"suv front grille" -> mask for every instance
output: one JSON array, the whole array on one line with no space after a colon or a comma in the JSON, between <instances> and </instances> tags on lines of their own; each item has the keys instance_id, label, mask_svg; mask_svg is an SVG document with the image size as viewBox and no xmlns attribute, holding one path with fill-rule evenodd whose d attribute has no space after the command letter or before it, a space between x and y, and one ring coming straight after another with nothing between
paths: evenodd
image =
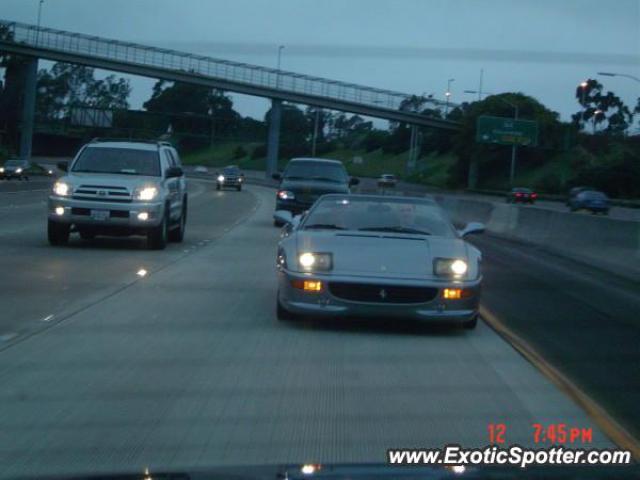
<instances>
[{"instance_id":1,"label":"suv front grille","mask_svg":"<svg viewBox=\"0 0 640 480\"><path fill-rule=\"evenodd\" d=\"M431 287L422 287L366 284L341 282L329 282L329 290L332 295L340 299L359 302L400 304L425 303L435 299L438 293L438 289Z\"/></svg>"},{"instance_id":2,"label":"suv front grille","mask_svg":"<svg viewBox=\"0 0 640 480\"><path fill-rule=\"evenodd\" d=\"M81 185L74 190L72 198L81 200L119 202L131 202L132 200L131 194L126 187L97 185Z\"/></svg>"}]
</instances>

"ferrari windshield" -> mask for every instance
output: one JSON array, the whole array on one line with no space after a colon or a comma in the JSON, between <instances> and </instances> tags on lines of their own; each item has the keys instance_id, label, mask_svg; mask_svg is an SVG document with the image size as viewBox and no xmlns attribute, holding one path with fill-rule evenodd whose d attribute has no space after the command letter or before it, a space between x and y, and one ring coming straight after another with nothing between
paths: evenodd
<instances>
[{"instance_id":1,"label":"ferrari windshield","mask_svg":"<svg viewBox=\"0 0 640 480\"><path fill-rule=\"evenodd\" d=\"M353 230L359 231L399 233L451 237L455 237L455 231L438 206L433 202L415 198L391 198L368 196L357 196L353 195L348 197L344 196L328 196L320 200L307 216L302 227L307 230L318 229Z\"/></svg>"}]
</instances>

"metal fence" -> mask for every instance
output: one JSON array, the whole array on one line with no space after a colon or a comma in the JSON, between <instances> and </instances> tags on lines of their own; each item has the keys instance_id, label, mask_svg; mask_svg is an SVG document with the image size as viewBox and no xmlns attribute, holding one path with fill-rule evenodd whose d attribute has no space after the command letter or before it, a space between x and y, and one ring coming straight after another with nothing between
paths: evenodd
<instances>
[{"instance_id":1,"label":"metal fence","mask_svg":"<svg viewBox=\"0 0 640 480\"><path fill-rule=\"evenodd\" d=\"M72 54L76 54L132 64L178 71L271 89L278 91L321 97L351 102L377 108L400 110L403 103L417 96L408 94L358 85L264 67L213 58L204 56L75 33L4 20L0 20L0 24L8 30L8 37L1 40L5 42L10 41L38 48L47 49ZM424 99L424 103L439 108L444 106L444 102L432 99Z\"/></svg>"}]
</instances>

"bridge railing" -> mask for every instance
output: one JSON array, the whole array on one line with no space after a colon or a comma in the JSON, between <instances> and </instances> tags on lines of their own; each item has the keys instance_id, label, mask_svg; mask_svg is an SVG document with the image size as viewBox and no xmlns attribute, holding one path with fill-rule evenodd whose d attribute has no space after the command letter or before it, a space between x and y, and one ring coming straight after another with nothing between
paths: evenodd
<instances>
[{"instance_id":1,"label":"bridge railing","mask_svg":"<svg viewBox=\"0 0 640 480\"><path fill-rule=\"evenodd\" d=\"M87 55L114 61L187 72L194 74L283 91L347 101L381 109L400 110L403 104L416 96L403 93L332 80L259 66L230 61L199 55L120 41L15 22L0 20L0 24L9 31L11 41L39 48L74 54ZM431 98L424 101L437 108L442 107L445 103Z\"/></svg>"}]
</instances>

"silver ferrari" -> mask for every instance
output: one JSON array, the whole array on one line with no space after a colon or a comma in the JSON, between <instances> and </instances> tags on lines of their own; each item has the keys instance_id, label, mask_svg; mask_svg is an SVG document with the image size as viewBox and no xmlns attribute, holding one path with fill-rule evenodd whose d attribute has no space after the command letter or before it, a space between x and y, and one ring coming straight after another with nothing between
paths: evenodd
<instances>
[{"instance_id":1,"label":"silver ferrari","mask_svg":"<svg viewBox=\"0 0 640 480\"><path fill-rule=\"evenodd\" d=\"M481 252L463 240L464 235L485 230L481 223L471 223L461 230L456 230L440 207L432 199L424 198L360 195L331 194L320 198L305 215L292 217L290 212L276 211L274 217L285 225L278 246L276 263L278 279L277 314L280 319L291 320L301 316L364 317L389 317L448 322L470 328L476 327L482 277L480 269Z\"/></svg>"}]
</instances>

